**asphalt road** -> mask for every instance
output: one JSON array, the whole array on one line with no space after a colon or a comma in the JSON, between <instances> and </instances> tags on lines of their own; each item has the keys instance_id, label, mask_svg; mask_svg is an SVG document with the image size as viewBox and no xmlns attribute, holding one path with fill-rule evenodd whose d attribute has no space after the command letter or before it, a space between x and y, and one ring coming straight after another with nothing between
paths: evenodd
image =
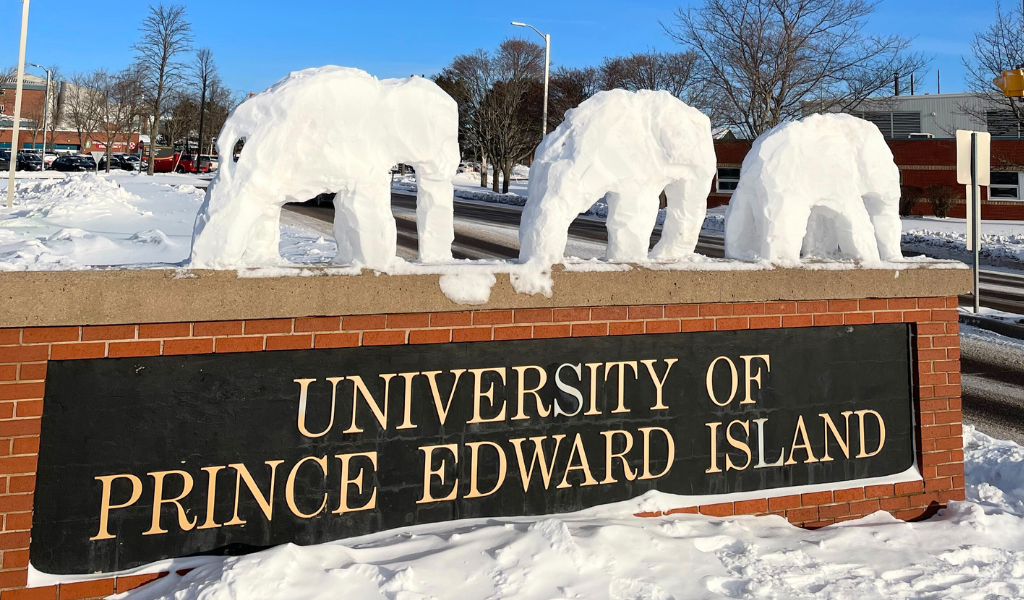
<instances>
[{"instance_id":1,"label":"asphalt road","mask_svg":"<svg viewBox=\"0 0 1024 600\"><path fill-rule=\"evenodd\" d=\"M966 327L961 337L962 405L965 421L974 424L982 431L999 438L1010 439L1024 444L1024 353L1020 349L1021 345L998 344L978 335Z\"/></svg>"}]
</instances>

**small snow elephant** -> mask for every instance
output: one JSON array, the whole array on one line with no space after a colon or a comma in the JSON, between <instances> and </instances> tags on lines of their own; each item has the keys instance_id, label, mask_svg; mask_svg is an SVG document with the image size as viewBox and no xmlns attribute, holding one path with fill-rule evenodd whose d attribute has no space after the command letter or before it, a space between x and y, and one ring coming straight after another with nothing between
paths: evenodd
<instances>
[{"instance_id":1,"label":"small snow elephant","mask_svg":"<svg viewBox=\"0 0 1024 600\"><path fill-rule=\"evenodd\" d=\"M564 122L541 142L531 167L527 200L520 229L521 262L549 266L562 261L570 225L574 218L604 196L607 200L608 260L637 262L648 258L649 239L657 221L660 192L667 195L667 212L661 239L650 254L657 259L672 259L692 254L706 213L706 200L717 168L709 118L665 91L640 91L610 90L595 95L567 113Z\"/></svg>"},{"instance_id":2,"label":"small snow elephant","mask_svg":"<svg viewBox=\"0 0 1024 600\"><path fill-rule=\"evenodd\" d=\"M757 139L743 162L739 184L730 201L725 218L725 254L729 258L753 261L764 260L778 264L796 264L802 256L874 262L901 259L901 223L898 211L900 192L899 172L890 150L878 128L870 122L846 114L825 114L779 125Z\"/></svg>"},{"instance_id":3,"label":"small snow elephant","mask_svg":"<svg viewBox=\"0 0 1024 600\"><path fill-rule=\"evenodd\" d=\"M294 72L233 110L216 141L222 164L208 190L194 227L190 265L199 268L232 268L280 263L280 208L287 202L304 201L326 192L336 192L333 231L339 250L334 262L384 269L396 258L397 234L391 207L390 167L398 162L413 165L417 179L417 223L420 259L425 262L449 261L454 237L452 180L459 164L457 103L432 81L418 77L379 80L358 69L329 66ZM236 163L231 157L238 141L245 141Z\"/></svg>"}]
</instances>

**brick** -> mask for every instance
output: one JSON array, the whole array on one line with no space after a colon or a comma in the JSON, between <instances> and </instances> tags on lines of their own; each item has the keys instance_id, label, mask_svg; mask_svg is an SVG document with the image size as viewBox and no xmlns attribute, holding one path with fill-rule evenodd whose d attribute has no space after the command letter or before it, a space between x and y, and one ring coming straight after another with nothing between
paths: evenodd
<instances>
[{"instance_id":1,"label":"brick","mask_svg":"<svg viewBox=\"0 0 1024 600\"><path fill-rule=\"evenodd\" d=\"M801 314L814 313L824 313L828 311L828 301L802 301L797 303L797 312Z\"/></svg>"},{"instance_id":2,"label":"brick","mask_svg":"<svg viewBox=\"0 0 1024 600\"><path fill-rule=\"evenodd\" d=\"M18 366L14 364L4 365L0 366L0 382L11 381L15 381L18 377Z\"/></svg>"},{"instance_id":3,"label":"brick","mask_svg":"<svg viewBox=\"0 0 1024 600\"><path fill-rule=\"evenodd\" d=\"M30 346L22 346L0 347L0 363L31 362L35 362L46 361L49 356L50 347L47 345L34 345Z\"/></svg>"},{"instance_id":4,"label":"brick","mask_svg":"<svg viewBox=\"0 0 1024 600\"><path fill-rule=\"evenodd\" d=\"M865 496L868 498L874 498L886 496L892 496L894 493L894 486L891 484L867 486L865 488Z\"/></svg>"},{"instance_id":5,"label":"brick","mask_svg":"<svg viewBox=\"0 0 1024 600\"><path fill-rule=\"evenodd\" d=\"M873 323L873 313L844 313L844 324L850 325L863 324L869 324Z\"/></svg>"},{"instance_id":6,"label":"brick","mask_svg":"<svg viewBox=\"0 0 1024 600\"><path fill-rule=\"evenodd\" d=\"M850 515L865 515L877 512L880 508L879 500L875 499L868 500L860 501L850 503Z\"/></svg>"},{"instance_id":7,"label":"brick","mask_svg":"<svg viewBox=\"0 0 1024 600\"><path fill-rule=\"evenodd\" d=\"M701 304L699 307L699 316L703 317L712 316L710 317L727 316L731 316L733 307L731 304Z\"/></svg>"},{"instance_id":8,"label":"brick","mask_svg":"<svg viewBox=\"0 0 1024 600\"><path fill-rule=\"evenodd\" d=\"M730 318L719 318L715 319L715 329L720 331L746 329L749 324L749 317L732 317Z\"/></svg>"},{"instance_id":9,"label":"brick","mask_svg":"<svg viewBox=\"0 0 1024 600\"><path fill-rule=\"evenodd\" d=\"M628 317L628 311L627 307L616 306L618 307L599 307L591 309L591 319L594 320L610 321L617 320L626 320Z\"/></svg>"},{"instance_id":10,"label":"brick","mask_svg":"<svg viewBox=\"0 0 1024 600\"><path fill-rule=\"evenodd\" d=\"M930 348L926 349L918 349L917 356L919 361L926 361L941 360L946 358L946 350L942 348L935 349Z\"/></svg>"},{"instance_id":11,"label":"brick","mask_svg":"<svg viewBox=\"0 0 1024 600\"><path fill-rule=\"evenodd\" d=\"M245 320L243 332L248 335L257 335L278 334L291 333L293 330L293 324L292 319L265 319L261 320Z\"/></svg>"},{"instance_id":12,"label":"brick","mask_svg":"<svg viewBox=\"0 0 1024 600\"><path fill-rule=\"evenodd\" d=\"M779 316L752 316L749 321L749 325L751 329L763 329L780 328L782 324L782 318Z\"/></svg>"},{"instance_id":13,"label":"brick","mask_svg":"<svg viewBox=\"0 0 1024 600\"><path fill-rule=\"evenodd\" d=\"M556 308L553 311L552 317L555 322L590 321L590 308Z\"/></svg>"},{"instance_id":14,"label":"brick","mask_svg":"<svg viewBox=\"0 0 1024 600\"><path fill-rule=\"evenodd\" d=\"M342 321L342 330L358 330L381 329L386 328L386 316L382 315L358 315L354 316L346 316Z\"/></svg>"},{"instance_id":15,"label":"brick","mask_svg":"<svg viewBox=\"0 0 1024 600\"><path fill-rule=\"evenodd\" d=\"M487 341L492 339L492 328L488 327L477 327L473 328L461 328L452 330L452 342L464 342Z\"/></svg>"},{"instance_id":16,"label":"brick","mask_svg":"<svg viewBox=\"0 0 1024 600\"><path fill-rule=\"evenodd\" d=\"M732 516L734 513L734 508L731 502L722 503L700 506L699 509L700 514L718 517Z\"/></svg>"},{"instance_id":17,"label":"brick","mask_svg":"<svg viewBox=\"0 0 1024 600\"><path fill-rule=\"evenodd\" d=\"M513 323L513 311L509 310L503 310L501 311L484 311L474 312L472 316L472 325L486 325L509 324Z\"/></svg>"},{"instance_id":18,"label":"brick","mask_svg":"<svg viewBox=\"0 0 1024 600\"><path fill-rule=\"evenodd\" d=\"M16 403L16 417L20 418L29 417L39 417L42 413L43 404L42 400L21 400Z\"/></svg>"},{"instance_id":19,"label":"brick","mask_svg":"<svg viewBox=\"0 0 1024 600\"><path fill-rule=\"evenodd\" d=\"M663 516L661 511L643 511L641 512L634 513L634 516L640 518L650 518Z\"/></svg>"},{"instance_id":20,"label":"brick","mask_svg":"<svg viewBox=\"0 0 1024 600\"><path fill-rule=\"evenodd\" d=\"M325 332L335 332L341 330L341 318L336 316L334 317L318 317L296 318L294 324L294 333L304 333L324 331ZM424 322L427 322L427 316L423 315Z\"/></svg>"},{"instance_id":21,"label":"brick","mask_svg":"<svg viewBox=\"0 0 1024 600\"><path fill-rule=\"evenodd\" d=\"M107 356L112 358L125 357L156 356L161 353L161 340L148 340L147 341L129 342L111 342L108 347Z\"/></svg>"},{"instance_id":22,"label":"brick","mask_svg":"<svg viewBox=\"0 0 1024 600\"><path fill-rule=\"evenodd\" d=\"M5 475L20 474L33 474L36 472L37 460L37 456L20 456L16 457L10 457L0 458L0 472Z\"/></svg>"},{"instance_id":23,"label":"brick","mask_svg":"<svg viewBox=\"0 0 1024 600\"><path fill-rule=\"evenodd\" d=\"M313 334L307 333L305 334L298 334L275 336L267 336L266 341L266 350L283 350L308 349L312 347Z\"/></svg>"},{"instance_id":24,"label":"brick","mask_svg":"<svg viewBox=\"0 0 1024 600\"><path fill-rule=\"evenodd\" d=\"M946 323L945 328L945 333L950 334L959 334L959 322L952 322L950 323Z\"/></svg>"},{"instance_id":25,"label":"brick","mask_svg":"<svg viewBox=\"0 0 1024 600\"><path fill-rule=\"evenodd\" d=\"M16 512L31 511L33 507L33 494L29 493L23 494L12 494L0 496L0 512ZM1 538L7 534L0 534Z\"/></svg>"},{"instance_id":26,"label":"brick","mask_svg":"<svg viewBox=\"0 0 1024 600\"><path fill-rule=\"evenodd\" d=\"M473 324L474 314L467 311L465 312L434 313L430 315L430 325L433 327L446 327L469 326Z\"/></svg>"},{"instance_id":27,"label":"brick","mask_svg":"<svg viewBox=\"0 0 1024 600\"><path fill-rule=\"evenodd\" d=\"M889 311L874 312L874 319L875 323L897 323L902 322L902 313Z\"/></svg>"},{"instance_id":28,"label":"brick","mask_svg":"<svg viewBox=\"0 0 1024 600\"><path fill-rule=\"evenodd\" d=\"M0 400L25 400L42 398L44 391L44 383L40 382L33 382L31 383L8 383L0 384Z\"/></svg>"},{"instance_id":29,"label":"brick","mask_svg":"<svg viewBox=\"0 0 1024 600\"><path fill-rule=\"evenodd\" d=\"M881 510L891 511L909 508L910 504L910 496L902 496L900 497L891 497L879 499L879 505Z\"/></svg>"},{"instance_id":30,"label":"brick","mask_svg":"<svg viewBox=\"0 0 1024 600\"><path fill-rule=\"evenodd\" d=\"M788 496L783 496L769 499L769 508L773 511L797 508L801 506L801 497L798 495L790 495Z\"/></svg>"},{"instance_id":31,"label":"brick","mask_svg":"<svg viewBox=\"0 0 1024 600\"><path fill-rule=\"evenodd\" d=\"M932 368L937 372L959 372L961 367L959 360L945 360L941 361L935 361Z\"/></svg>"},{"instance_id":32,"label":"brick","mask_svg":"<svg viewBox=\"0 0 1024 600\"><path fill-rule=\"evenodd\" d=\"M80 341L80 327L34 327L32 328L25 328L22 333L22 344Z\"/></svg>"},{"instance_id":33,"label":"brick","mask_svg":"<svg viewBox=\"0 0 1024 600\"><path fill-rule=\"evenodd\" d=\"M165 323L163 324L143 324L139 326L139 339L145 339L162 338L189 337L191 334L191 323Z\"/></svg>"},{"instance_id":34,"label":"brick","mask_svg":"<svg viewBox=\"0 0 1024 600\"><path fill-rule=\"evenodd\" d=\"M783 328L808 327L813 325L813 315L788 315L783 317Z\"/></svg>"},{"instance_id":35,"label":"brick","mask_svg":"<svg viewBox=\"0 0 1024 600\"><path fill-rule=\"evenodd\" d=\"M886 310L888 307L888 303L887 299L861 299L859 302L859 311L873 311Z\"/></svg>"},{"instance_id":36,"label":"brick","mask_svg":"<svg viewBox=\"0 0 1024 600\"><path fill-rule=\"evenodd\" d=\"M945 373L936 373L920 372L923 370L919 368L918 380L921 385L929 385L934 386L939 385L943 385L947 383L947 378Z\"/></svg>"},{"instance_id":37,"label":"brick","mask_svg":"<svg viewBox=\"0 0 1024 600\"><path fill-rule=\"evenodd\" d=\"M506 340L531 339L533 334L533 330L532 326L507 326L505 327L495 327L493 334L495 340Z\"/></svg>"},{"instance_id":38,"label":"brick","mask_svg":"<svg viewBox=\"0 0 1024 600\"><path fill-rule=\"evenodd\" d=\"M74 583L64 583L59 586L59 600L78 600L92 598L100 598L114 593L114 579L102 579L100 580L89 581Z\"/></svg>"},{"instance_id":39,"label":"brick","mask_svg":"<svg viewBox=\"0 0 1024 600\"><path fill-rule=\"evenodd\" d=\"M665 306L665 318L674 318L695 317L699 316L699 305L689 304L691 305L669 305Z\"/></svg>"},{"instance_id":40,"label":"brick","mask_svg":"<svg viewBox=\"0 0 1024 600\"><path fill-rule=\"evenodd\" d=\"M942 476L951 476L949 477L962 476L964 473L964 466L959 463L949 463L947 464L937 465L936 469L937 475Z\"/></svg>"},{"instance_id":41,"label":"brick","mask_svg":"<svg viewBox=\"0 0 1024 600\"><path fill-rule=\"evenodd\" d=\"M4 402L0 402L0 419L6 420L7 419L13 419L15 403L14 401L8 401ZM8 450L7 445L7 440L3 440L0 444L0 455L3 455Z\"/></svg>"},{"instance_id":42,"label":"brick","mask_svg":"<svg viewBox=\"0 0 1024 600\"><path fill-rule=\"evenodd\" d=\"M956 335L948 335L944 336L937 336L932 339L932 347L959 347L959 337Z\"/></svg>"},{"instance_id":43,"label":"brick","mask_svg":"<svg viewBox=\"0 0 1024 600\"><path fill-rule=\"evenodd\" d=\"M715 319L682 319L680 323L681 331L684 332L714 331L715 325Z\"/></svg>"},{"instance_id":44,"label":"brick","mask_svg":"<svg viewBox=\"0 0 1024 600\"><path fill-rule=\"evenodd\" d=\"M919 403L919 409L922 411L940 411L948 409L948 399L930 399L926 400L922 399Z\"/></svg>"},{"instance_id":45,"label":"brick","mask_svg":"<svg viewBox=\"0 0 1024 600\"><path fill-rule=\"evenodd\" d=\"M418 330L410 331L409 340L409 344L423 344L446 343L451 341L452 334L452 330L448 329L431 329L429 330Z\"/></svg>"},{"instance_id":46,"label":"brick","mask_svg":"<svg viewBox=\"0 0 1024 600\"><path fill-rule=\"evenodd\" d=\"M580 337L603 336L608 335L608 323L577 323L572 325L572 329L571 333L572 337Z\"/></svg>"},{"instance_id":47,"label":"brick","mask_svg":"<svg viewBox=\"0 0 1024 600\"><path fill-rule=\"evenodd\" d=\"M111 340L134 339L136 336L137 329L135 325L114 325L112 326L87 326L82 328L82 341Z\"/></svg>"},{"instance_id":48,"label":"brick","mask_svg":"<svg viewBox=\"0 0 1024 600\"><path fill-rule=\"evenodd\" d=\"M961 411L944 411L935 413L935 424L941 424L958 423L962 421Z\"/></svg>"},{"instance_id":49,"label":"brick","mask_svg":"<svg viewBox=\"0 0 1024 600\"><path fill-rule=\"evenodd\" d=\"M212 322L200 322L194 323L193 328L194 335L198 337L208 337L238 335L242 335L244 330L244 321L214 321Z\"/></svg>"},{"instance_id":50,"label":"brick","mask_svg":"<svg viewBox=\"0 0 1024 600\"><path fill-rule=\"evenodd\" d=\"M552 322L552 309L525 309L523 310L514 310L514 323L531 323Z\"/></svg>"},{"instance_id":51,"label":"brick","mask_svg":"<svg viewBox=\"0 0 1024 600\"><path fill-rule=\"evenodd\" d=\"M924 492L935 492L953 489L952 481L950 477L940 477L933 479L929 479L924 482Z\"/></svg>"},{"instance_id":52,"label":"brick","mask_svg":"<svg viewBox=\"0 0 1024 600\"><path fill-rule=\"evenodd\" d=\"M918 308L918 302L917 298L888 298L888 308L891 310L909 310Z\"/></svg>"},{"instance_id":53,"label":"brick","mask_svg":"<svg viewBox=\"0 0 1024 600\"><path fill-rule=\"evenodd\" d=\"M957 398L961 397L961 386L958 384L952 384L948 385L935 386L934 391L936 397Z\"/></svg>"},{"instance_id":54,"label":"brick","mask_svg":"<svg viewBox=\"0 0 1024 600\"><path fill-rule=\"evenodd\" d=\"M655 306L634 306L628 307L628 319L659 319L664 317L664 307L660 305Z\"/></svg>"},{"instance_id":55,"label":"brick","mask_svg":"<svg viewBox=\"0 0 1024 600\"><path fill-rule=\"evenodd\" d=\"M3 552L2 563L2 567L5 569L22 569L28 567L29 561L29 550L10 550Z\"/></svg>"},{"instance_id":56,"label":"brick","mask_svg":"<svg viewBox=\"0 0 1024 600\"><path fill-rule=\"evenodd\" d=\"M379 345L400 345L405 343L406 339L406 332L401 330L387 330L383 331L367 331L363 333L362 340L362 345L366 346Z\"/></svg>"},{"instance_id":57,"label":"brick","mask_svg":"<svg viewBox=\"0 0 1024 600\"><path fill-rule=\"evenodd\" d=\"M764 315L764 302L754 302L752 303L741 303L733 304L733 316L757 316Z\"/></svg>"},{"instance_id":58,"label":"brick","mask_svg":"<svg viewBox=\"0 0 1024 600\"><path fill-rule=\"evenodd\" d=\"M786 518L791 522L797 523L814 521L818 519L818 507L806 507L787 510L786 513Z\"/></svg>"},{"instance_id":59,"label":"brick","mask_svg":"<svg viewBox=\"0 0 1024 600\"><path fill-rule=\"evenodd\" d=\"M864 488L852 488L850 489L838 490L834 491L834 498L836 502L850 502L862 500L864 497Z\"/></svg>"},{"instance_id":60,"label":"brick","mask_svg":"<svg viewBox=\"0 0 1024 600\"><path fill-rule=\"evenodd\" d=\"M30 537L30 532L26 531L6 531L0 534L0 550L19 549L25 549L29 547ZM18 497L27 497L31 499L32 495L26 494Z\"/></svg>"},{"instance_id":61,"label":"brick","mask_svg":"<svg viewBox=\"0 0 1024 600\"><path fill-rule=\"evenodd\" d=\"M216 338L215 343L215 352L220 353L247 352L260 351L264 350L265 338L261 336L247 336L245 337L224 337Z\"/></svg>"},{"instance_id":62,"label":"brick","mask_svg":"<svg viewBox=\"0 0 1024 600\"><path fill-rule=\"evenodd\" d=\"M843 324L843 315L839 314L815 314L813 316L814 326L837 326Z\"/></svg>"},{"instance_id":63,"label":"brick","mask_svg":"<svg viewBox=\"0 0 1024 600\"><path fill-rule=\"evenodd\" d=\"M764 513L768 511L768 503L767 499L758 499L754 500L740 501L735 502L734 509L735 514L749 514Z\"/></svg>"},{"instance_id":64,"label":"brick","mask_svg":"<svg viewBox=\"0 0 1024 600\"><path fill-rule=\"evenodd\" d=\"M562 325L537 325L534 327L533 336L536 339L544 339L570 337L571 333L571 327L567 323Z\"/></svg>"},{"instance_id":65,"label":"brick","mask_svg":"<svg viewBox=\"0 0 1024 600\"><path fill-rule=\"evenodd\" d=\"M906 495L918 493L924 490L924 481L912 481L910 482L897 483L894 487L894 493L897 495Z\"/></svg>"},{"instance_id":66,"label":"brick","mask_svg":"<svg viewBox=\"0 0 1024 600\"><path fill-rule=\"evenodd\" d=\"M826 491L822 492L801 494L801 505L805 506L833 503L833 496L831 491Z\"/></svg>"},{"instance_id":67,"label":"brick","mask_svg":"<svg viewBox=\"0 0 1024 600\"><path fill-rule=\"evenodd\" d=\"M937 493L925 493L907 497L911 507L922 507L927 506L933 503L938 503L938 497Z\"/></svg>"},{"instance_id":68,"label":"brick","mask_svg":"<svg viewBox=\"0 0 1024 600\"><path fill-rule=\"evenodd\" d=\"M828 308L829 312L849 312L858 310L858 302L855 300L828 300Z\"/></svg>"},{"instance_id":69,"label":"brick","mask_svg":"<svg viewBox=\"0 0 1024 600\"><path fill-rule=\"evenodd\" d=\"M918 308L928 308L930 309L935 308L945 308L945 298L918 298Z\"/></svg>"},{"instance_id":70,"label":"brick","mask_svg":"<svg viewBox=\"0 0 1024 600\"><path fill-rule=\"evenodd\" d=\"M695 506L693 507L689 507L675 508L664 512L665 515L680 514L699 514L699 508Z\"/></svg>"},{"instance_id":71,"label":"brick","mask_svg":"<svg viewBox=\"0 0 1024 600\"><path fill-rule=\"evenodd\" d=\"M633 335L645 333L644 332L645 327L643 322L636 321L634 322L613 322L609 324L609 335Z\"/></svg>"},{"instance_id":72,"label":"brick","mask_svg":"<svg viewBox=\"0 0 1024 600\"><path fill-rule=\"evenodd\" d=\"M945 326L941 323L936 323L928 322L926 323L918 323L916 327L918 335L940 335L945 333Z\"/></svg>"},{"instance_id":73,"label":"brick","mask_svg":"<svg viewBox=\"0 0 1024 600\"><path fill-rule=\"evenodd\" d=\"M932 320L937 321L958 321L958 310L931 310Z\"/></svg>"},{"instance_id":74,"label":"brick","mask_svg":"<svg viewBox=\"0 0 1024 600\"><path fill-rule=\"evenodd\" d=\"M430 315L427 313L420 313L418 314L393 314L387 315L387 328L392 329L407 329L429 327Z\"/></svg>"},{"instance_id":75,"label":"brick","mask_svg":"<svg viewBox=\"0 0 1024 600\"><path fill-rule=\"evenodd\" d=\"M9 513L6 515L5 526L5 531L14 532L22 531L26 532L30 530L32 523L32 512L22 512L20 513Z\"/></svg>"},{"instance_id":76,"label":"brick","mask_svg":"<svg viewBox=\"0 0 1024 600\"><path fill-rule=\"evenodd\" d=\"M50 355L51 360L59 360L100 358L104 357L106 350L106 343L102 342L87 342L83 343L70 343L52 344Z\"/></svg>"},{"instance_id":77,"label":"brick","mask_svg":"<svg viewBox=\"0 0 1024 600\"><path fill-rule=\"evenodd\" d=\"M122 593L136 589L146 584L166 576L166 572L162 573L155 573L117 577L115 584L117 593Z\"/></svg>"},{"instance_id":78,"label":"brick","mask_svg":"<svg viewBox=\"0 0 1024 600\"><path fill-rule=\"evenodd\" d=\"M850 515L850 508L849 504L844 503L842 504L835 504L823 506L819 506L818 509L819 518L824 519L832 519L839 517Z\"/></svg>"},{"instance_id":79,"label":"brick","mask_svg":"<svg viewBox=\"0 0 1024 600\"><path fill-rule=\"evenodd\" d=\"M9 329L0 329L0 345L16 345L20 344L21 333L21 329L7 328Z\"/></svg>"},{"instance_id":80,"label":"brick","mask_svg":"<svg viewBox=\"0 0 1024 600\"><path fill-rule=\"evenodd\" d=\"M961 355L961 350L958 348L947 348L946 350L947 358L951 360L959 360Z\"/></svg>"},{"instance_id":81,"label":"brick","mask_svg":"<svg viewBox=\"0 0 1024 600\"><path fill-rule=\"evenodd\" d=\"M646 321L646 333L676 333L680 331L680 321L676 319L674 320L650 320Z\"/></svg>"},{"instance_id":82,"label":"brick","mask_svg":"<svg viewBox=\"0 0 1024 600\"><path fill-rule=\"evenodd\" d=\"M795 302L765 302L765 315L784 315L795 314L797 311Z\"/></svg>"},{"instance_id":83,"label":"brick","mask_svg":"<svg viewBox=\"0 0 1024 600\"><path fill-rule=\"evenodd\" d=\"M931 320L931 312L926 310L918 310L914 311L907 311L903 313L903 320L906 322L914 322L918 323Z\"/></svg>"},{"instance_id":84,"label":"brick","mask_svg":"<svg viewBox=\"0 0 1024 600\"><path fill-rule=\"evenodd\" d=\"M318 348L352 348L359 345L359 334L317 334L313 339L313 347Z\"/></svg>"},{"instance_id":85,"label":"brick","mask_svg":"<svg viewBox=\"0 0 1024 600\"><path fill-rule=\"evenodd\" d=\"M5 589L2 593L2 600L55 600L57 597L57 586L47 586L45 587L30 588L11 590L13 589ZM27 570L0 574L0 588L20 586L27 584ZM24 583L11 583L11 581L19 581L24 579Z\"/></svg>"},{"instance_id":86,"label":"brick","mask_svg":"<svg viewBox=\"0 0 1024 600\"><path fill-rule=\"evenodd\" d=\"M194 338L192 339L179 339L165 340L163 346L163 355L205 354L213 352L214 342L214 338Z\"/></svg>"},{"instance_id":87,"label":"brick","mask_svg":"<svg viewBox=\"0 0 1024 600\"><path fill-rule=\"evenodd\" d=\"M951 501L965 501L965 489L954 489L952 490L944 491L939 493L939 499L941 503L947 503Z\"/></svg>"},{"instance_id":88,"label":"brick","mask_svg":"<svg viewBox=\"0 0 1024 600\"><path fill-rule=\"evenodd\" d=\"M40 419L36 418L29 418L27 419L20 419L4 421L0 421L0 437L11 437L35 435L39 435L40 431Z\"/></svg>"}]
</instances>

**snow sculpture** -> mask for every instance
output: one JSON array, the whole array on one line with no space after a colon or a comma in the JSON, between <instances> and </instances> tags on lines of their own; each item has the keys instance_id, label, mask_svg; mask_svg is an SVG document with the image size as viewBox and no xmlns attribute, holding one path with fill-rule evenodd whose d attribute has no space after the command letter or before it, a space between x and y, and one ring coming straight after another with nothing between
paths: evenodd
<instances>
[{"instance_id":1,"label":"snow sculpture","mask_svg":"<svg viewBox=\"0 0 1024 600\"><path fill-rule=\"evenodd\" d=\"M757 139L743 162L740 181L727 208L725 230L725 252L727 257L745 260L764 260L780 264L799 263L801 255L869 261L902 259L900 244L901 224L898 212L900 193L899 173L890 150L878 128L867 121L845 114L816 115L778 126Z\"/></svg>"},{"instance_id":2,"label":"snow sculpture","mask_svg":"<svg viewBox=\"0 0 1024 600\"><path fill-rule=\"evenodd\" d=\"M642 261L648 257L649 240L657 219L660 193L664 190L669 202L661 239L651 253L653 258L670 259L692 254L706 213L706 200L717 167L708 117L665 91L640 91L610 90L595 95L567 113L564 122L541 142L530 170L528 197L520 226L521 261L548 266L562 260L571 221L604 195L607 199L608 258L617 261Z\"/></svg>"},{"instance_id":3,"label":"snow sculpture","mask_svg":"<svg viewBox=\"0 0 1024 600\"><path fill-rule=\"evenodd\" d=\"M195 222L190 265L199 268L231 268L281 263L278 250L280 209L286 202L307 200L325 192L336 192L333 232L339 247L335 263L355 263L382 270L395 259L397 235L390 202L390 167L398 162L413 165L417 179L417 223L420 259L425 262L450 260L453 237L453 180L459 161L457 103L430 80L419 78L379 80L358 69L331 66L296 71L233 110L216 142L222 161ZM238 140L245 142L237 163L230 158Z\"/></svg>"}]
</instances>

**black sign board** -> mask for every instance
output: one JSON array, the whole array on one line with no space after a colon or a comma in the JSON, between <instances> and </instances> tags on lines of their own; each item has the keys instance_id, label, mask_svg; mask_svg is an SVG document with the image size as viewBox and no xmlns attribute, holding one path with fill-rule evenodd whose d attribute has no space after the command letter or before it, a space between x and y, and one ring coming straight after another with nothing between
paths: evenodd
<instances>
[{"instance_id":1,"label":"black sign board","mask_svg":"<svg viewBox=\"0 0 1024 600\"><path fill-rule=\"evenodd\" d=\"M166 558L208 553L241 553L282 543L311 544L397 527L462 518L558 513L631 498L650 490L687 495L719 494L848 481L900 473L914 465L909 329L907 324L788 329L137 358L55 361L48 366L32 533L31 562L36 569L55 574L110 572Z\"/></svg>"}]
</instances>

